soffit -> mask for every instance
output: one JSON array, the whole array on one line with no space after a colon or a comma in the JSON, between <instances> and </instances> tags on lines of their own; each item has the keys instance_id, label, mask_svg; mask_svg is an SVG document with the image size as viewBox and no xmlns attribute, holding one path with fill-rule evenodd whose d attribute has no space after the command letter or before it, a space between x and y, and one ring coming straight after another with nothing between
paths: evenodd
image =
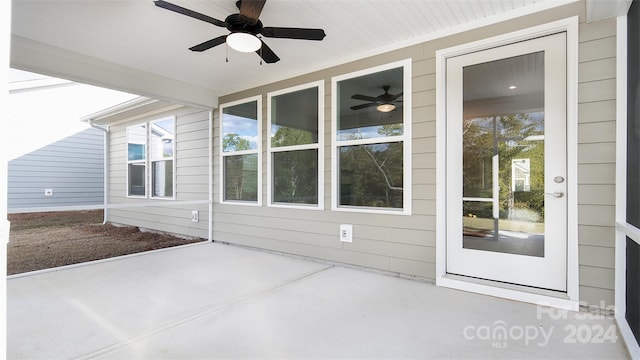
<instances>
[{"instance_id":1,"label":"soffit","mask_svg":"<svg viewBox=\"0 0 640 360\"><path fill-rule=\"evenodd\" d=\"M209 39L228 33L226 29L156 7L152 1L78 0L14 0L12 4L12 66L22 69L131 92L141 95L206 107L217 106L217 96L284 79L415 43L464 25L488 23L561 5L572 1L517 0L400 0L394 1L268 0L259 19L267 26L323 28L328 36L321 42L270 38L263 39L282 59L279 63L261 65L258 55L238 53L222 45L202 53L190 52L188 48ZM222 20L228 15L238 11L233 0L198 1L190 0L174 0L173 3Z\"/></svg>"},{"instance_id":2,"label":"soffit","mask_svg":"<svg viewBox=\"0 0 640 360\"><path fill-rule=\"evenodd\" d=\"M600 0L586 0L587 16L587 21L590 22L612 17L622 16L626 15L631 5L632 0L612 0L608 1Z\"/></svg>"}]
</instances>

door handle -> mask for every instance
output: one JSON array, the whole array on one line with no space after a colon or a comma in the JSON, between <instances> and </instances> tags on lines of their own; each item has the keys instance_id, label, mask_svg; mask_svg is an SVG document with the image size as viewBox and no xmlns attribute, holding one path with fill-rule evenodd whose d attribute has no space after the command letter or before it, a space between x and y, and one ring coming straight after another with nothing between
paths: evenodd
<instances>
[{"instance_id":1,"label":"door handle","mask_svg":"<svg viewBox=\"0 0 640 360\"><path fill-rule=\"evenodd\" d=\"M545 194L554 196L554 197L558 198L562 198L564 195L564 193L560 191L555 191L557 192L549 193L545 193Z\"/></svg>"}]
</instances>

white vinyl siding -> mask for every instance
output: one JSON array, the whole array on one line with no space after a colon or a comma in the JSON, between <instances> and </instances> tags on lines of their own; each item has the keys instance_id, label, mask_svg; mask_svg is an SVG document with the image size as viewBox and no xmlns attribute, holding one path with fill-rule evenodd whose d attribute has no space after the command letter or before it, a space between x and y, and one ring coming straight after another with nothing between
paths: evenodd
<instances>
[{"instance_id":1,"label":"white vinyl siding","mask_svg":"<svg viewBox=\"0 0 640 360\"><path fill-rule=\"evenodd\" d=\"M110 157L109 162L110 172L109 183L110 189L109 203L128 205L150 204L150 199L126 197L127 175L126 165L127 151L125 129L129 126L175 116L175 132L174 165L175 172L174 199L178 201L191 201L206 202L209 197L209 118L210 112L200 109L183 107L176 110L142 117L110 126ZM208 207L207 203L188 205L172 205L168 202L153 200L161 206L134 207L121 209L110 209L108 221L118 224L122 224L187 236L203 238L208 238ZM191 212L195 210L199 211L199 223L191 222Z\"/></svg>"}]
</instances>

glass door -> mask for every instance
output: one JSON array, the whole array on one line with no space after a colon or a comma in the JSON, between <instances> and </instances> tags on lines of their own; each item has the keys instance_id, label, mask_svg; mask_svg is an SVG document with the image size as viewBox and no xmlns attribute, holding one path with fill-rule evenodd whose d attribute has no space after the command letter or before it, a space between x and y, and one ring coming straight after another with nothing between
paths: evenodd
<instances>
[{"instance_id":1,"label":"glass door","mask_svg":"<svg viewBox=\"0 0 640 360\"><path fill-rule=\"evenodd\" d=\"M447 59L447 273L560 291L566 291L566 71L565 34L561 33Z\"/></svg>"}]
</instances>

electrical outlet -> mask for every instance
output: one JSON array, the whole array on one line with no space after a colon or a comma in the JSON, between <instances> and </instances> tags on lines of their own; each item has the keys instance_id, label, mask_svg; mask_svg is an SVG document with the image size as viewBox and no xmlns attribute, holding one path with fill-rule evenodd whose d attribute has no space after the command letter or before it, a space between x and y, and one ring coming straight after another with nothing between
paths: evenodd
<instances>
[{"instance_id":1,"label":"electrical outlet","mask_svg":"<svg viewBox=\"0 0 640 360\"><path fill-rule=\"evenodd\" d=\"M199 222L199 211L195 210L191 212L191 221L195 223Z\"/></svg>"},{"instance_id":2,"label":"electrical outlet","mask_svg":"<svg viewBox=\"0 0 640 360\"><path fill-rule=\"evenodd\" d=\"M44 196L48 197L53 196L53 189L44 189Z\"/></svg>"},{"instance_id":3,"label":"electrical outlet","mask_svg":"<svg viewBox=\"0 0 640 360\"><path fill-rule=\"evenodd\" d=\"M352 235L353 229L352 225L348 224L341 224L340 227L340 233L339 235L340 241L345 242L352 242L353 240Z\"/></svg>"}]
</instances>

